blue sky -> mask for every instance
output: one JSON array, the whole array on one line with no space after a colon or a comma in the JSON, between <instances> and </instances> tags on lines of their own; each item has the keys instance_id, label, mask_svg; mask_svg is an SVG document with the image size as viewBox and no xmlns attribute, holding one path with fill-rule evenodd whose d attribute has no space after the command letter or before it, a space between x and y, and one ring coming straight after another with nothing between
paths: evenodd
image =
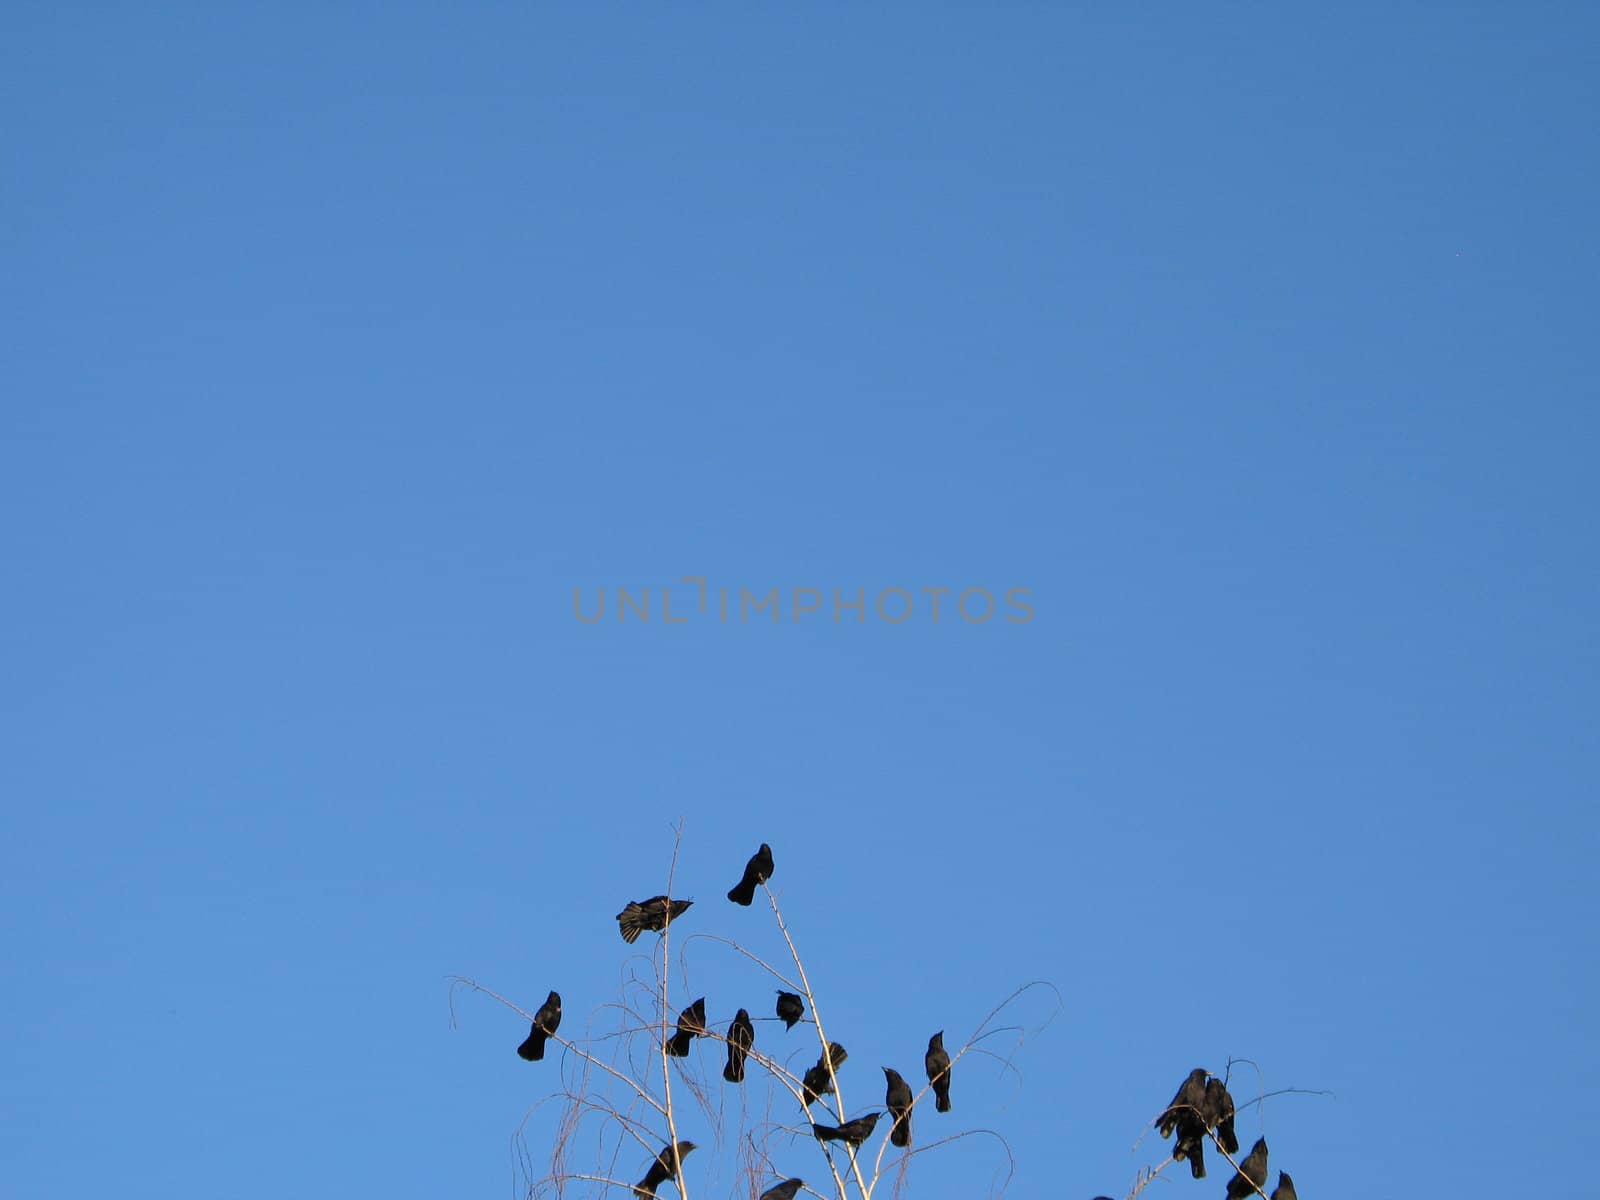
<instances>
[{"instance_id":1,"label":"blue sky","mask_svg":"<svg viewBox=\"0 0 1600 1200\"><path fill-rule=\"evenodd\" d=\"M523 1063L525 1023L483 997L459 997L450 1028L446 979L464 974L532 1008L559 989L567 1031L616 996L628 960L612 914L663 888L680 820L684 927L778 952L769 914L721 898L761 840L831 1035L850 1109L882 1101L880 1063L917 1078L928 1033L954 1042L1015 986L1050 980L1063 1002L1016 1054L1014 1075L968 1058L954 1113L918 1110L918 1139L969 1126L1003 1131L1016 1158L1012 1195L1124 1195L1155 1140L1130 1149L1187 1070L1258 1063L1266 1087L1328 1090L1273 1098L1238 1122L1305 1194L1502 1196L1526 1186L1527 1153L1563 1160L1600 1068L1593 1022L1597 614L1594 348L1598 210L1593 11L1581 6L12 6L1 15L0 1170L8 1196L516 1195L548 1110L520 1125L560 1063ZM573 595L817 589L823 614L777 623L576 620ZM771 984L703 941L673 1003L766 1014ZM983 1195L1002 1161L991 1142L917 1160L908 1195ZM921 588L1028 589L1033 619L933 622ZM919 599L903 624L831 619L831 595L904 588ZM735 1182L711 1153L690 1161L691 1196L731 1196ZM1148 1195L1216 1196L1228 1173L1154 1184ZM808 1066L803 1030L757 1037ZM1031 1032L1053 1008L1040 992L1016 1009ZM815 1176L815 1148L797 1139L788 1173Z\"/></svg>"}]
</instances>

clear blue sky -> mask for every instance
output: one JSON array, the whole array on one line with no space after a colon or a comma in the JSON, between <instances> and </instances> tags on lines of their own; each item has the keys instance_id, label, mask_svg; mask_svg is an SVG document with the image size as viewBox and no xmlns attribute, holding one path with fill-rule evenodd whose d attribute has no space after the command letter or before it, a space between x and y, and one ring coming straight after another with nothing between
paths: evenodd
<instances>
[{"instance_id":1,"label":"clear blue sky","mask_svg":"<svg viewBox=\"0 0 1600 1200\"><path fill-rule=\"evenodd\" d=\"M838 1040L852 1109L882 1098L879 1063L915 1074L929 1032L964 1033L1017 984L1052 980L1065 1007L1016 1057L1021 1080L966 1063L948 1119L1003 1130L1016 1154L1015 1197L1121 1195L1157 1144L1129 1149L1189 1068L1249 1056L1272 1087L1318 1088L1240 1117L1308 1197L1521 1194L1531 1152L1574 1166L1600 1065L1596 1039L1596 278L1596 15L1588 5L443 6L8 5L0 15L3 460L0 464L0 921L0 1190L14 1197L510 1196L519 1177L513 1134L553 1073L513 1055L527 1025L480 997L448 1021L445 976L462 972L532 1007L557 987L572 1026L618 991L620 904L661 890L679 818L688 927L771 943L768 921L721 898L760 840ZM579 623L573 589L661 588L691 574L734 589L1030 588L1032 621L831 620ZM916 1196L981 1196L997 1159L976 1142L913 1168ZM714 1018L766 1004L770 987L708 949L696 970ZM1148 1192L1216 1200L1227 1172ZM691 1159L706 1200L732 1187ZM816 1173L816 1149L796 1141L793 1172Z\"/></svg>"}]
</instances>

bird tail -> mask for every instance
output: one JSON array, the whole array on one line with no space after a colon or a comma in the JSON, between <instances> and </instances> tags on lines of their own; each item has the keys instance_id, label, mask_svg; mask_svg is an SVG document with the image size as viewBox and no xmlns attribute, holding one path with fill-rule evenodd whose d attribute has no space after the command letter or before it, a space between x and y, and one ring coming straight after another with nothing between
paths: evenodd
<instances>
[{"instance_id":1,"label":"bird tail","mask_svg":"<svg viewBox=\"0 0 1600 1200\"><path fill-rule=\"evenodd\" d=\"M910 1120L909 1113L897 1118L891 1131L890 1140L895 1147L905 1147L909 1145L911 1139Z\"/></svg>"},{"instance_id":2,"label":"bird tail","mask_svg":"<svg viewBox=\"0 0 1600 1200\"><path fill-rule=\"evenodd\" d=\"M634 943L644 928L643 909L636 902L630 902L622 912L617 915L620 930L624 941L630 944Z\"/></svg>"},{"instance_id":3,"label":"bird tail","mask_svg":"<svg viewBox=\"0 0 1600 1200\"><path fill-rule=\"evenodd\" d=\"M539 1061L543 1059L546 1036L542 1031L534 1030L529 1036L518 1048L517 1054L526 1061Z\"/></svg>"},{"instance_id":4,"label":"bird tail","mask_svg":"<svg viewBox=\"0 0 1600 1200\"><path fill-rule=\"evenodd\" d=\"M752 905L754 897L755 884L753 880L743 880L727 893L727 898L734 903L744 906Z\"/></svg>"},{"instance_id":5,"label":"bird tail","mask_svg":"<svg viewBox=\"0 0 1600 1200\"><path fill-rule=\"evenodd\" d=\"M656 1195L655 1185L647 1179L633 1186L633 1193L638 1200L652 1200Z\"/></svg>"},{"instance_id":6,"label":"bird tail","mask_svg":"<svg viewBox=\"0 0 1600 1200\"><path fill-rule=\"evenodd\" d=\"M936 1107L936 1112L951 1112L951 1103L949 1095L949 1086L948 1081L941 1079L939 1083L935 1085Z\"/></svg>"},{"instance_id":7,"label":"bird tail","mask_svg":"<svg viewBox=\"0 0 1600 1200\"><path fill-rule=\"evenodd\" d=\"M730 1057L723 1073L724 1079L728 1082L738 1084L744 1081L744 1062L742 1057Z\"/></svg>"},{"instance_id":8,"label":"bird tail","mask_svg":"<svg viewBox=\"0 0 1600 1200\"><path fill-rule=\"evenodd\" d=\"M814 1135L818 1140L827 1141L841 1140L844 1136L841 1128L813 1123L812 1130Z\"/></svg>"},{"instance_id":9,"label":"bird tail","mask_svg":"<svg viewBox=\"0 0 1600 1200\"><path fill-rule=\"evenodd\" d=\"M670 1056L685 1057L689 1055L692 1033L680 1030L669 1038L664 1047L666 1054Z\"/></svg>"},{"instance_id":10,"label":"bird tail","mask_svg":"<svg viewBox=\"0 0 1600 1200\"><path fill-rule=\"evenodd\" d=\"M1234 1118L1231 1116L1219 1123L1217 1130L1219 1140L1224 1150L1230 1155L1237 1155L1240 1147L1234 1128Z\"/></svg>"},{"instance_id":11,"label":"bird tail","mask_svg":"<svg viewBox=\"0 0 1600 1200\"><path fill-rule=\"evenodd\" d=\"M1197 1138L1179 1138L1178 1143L1173 1148L1173 1157L1180 1162L1186 1158L1189 1162L1189 1173L1196 1179L1205 1179L1205 1143Z\"/></svg>"}]
</instances>

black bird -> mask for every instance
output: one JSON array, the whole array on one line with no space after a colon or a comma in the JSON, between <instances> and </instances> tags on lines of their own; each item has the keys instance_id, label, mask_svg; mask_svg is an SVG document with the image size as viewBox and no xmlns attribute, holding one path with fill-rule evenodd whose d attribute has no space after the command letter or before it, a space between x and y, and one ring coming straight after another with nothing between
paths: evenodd
<instances>
[{"instance_id":1,"label":"black bird","mask_svg":"<svg viewBox=\"0 0 1600 1200\"><path fill-rule=\"evenodd\" d=\"M544 1003L536 1012L529 1035L518 1048L517 1054L526 1061L542 1061L547 1036L556 1033L561 1020L561 999L559 993L552 990Z\"/></svg>"},{"instance_id":2,"label":"black bird","mask_svg":"<svg viewBox=\"0 0 1600 1200\"><path fill-rule=\"evenodd\" d=\"M705 998L701 997L678 1014L676 1032L668 1038L663 1047L664 1053L669 1056L686 1057L689 1053L691 1039L706 1034Z\"/></svg>"},{"instance_id":3,"label":"black bird","mask_svg":"<svg viewBox=\"0 0 1600 1200\"><path fill-rule=\"evenodd\" d=\"M756 887L771 878L774 868L774 864L770 846L762 842L757 853L748 860L742 878L727 894L729 900L743 906L751 906Z\"/></svg>"},{"instance_id":4,"label":"black bird","mask_svg":"<svg viewBox=\"0 0 1600 1200\"><path fill-rule=\"evenodd\" d=\"M829 1043L826 1054L820 1057L816 1064L807 1070L802 1079L804 1102L808 1106L818 1100L820 1096L830 1094L834 1091L832 1077L846 1060L848 1055L844 1047L838 1043Z\"/></svg>"},{"instance_id":5,"label":"black bird","mask_svg":"<svg viewBox=\"0 0 1600 1200\"><path fill-rule=\"evenodd\" d=\"M828 1126L812 1123L813 1135L820 1141L843 1141L852 1148L859 1147L872 1133L876 1123L882 1114L875 1112L850 1121L839 1127Z\"/></svg>"},{"instance_id":6,"label":"black bird","mask_svg":"<svg viewBox=\"0 0 1600 1200\"><path fill-rule=\"evenodd\" d=\"M912 1090L902 1076L894 1069L883 1067L887 1083L885 1103L895 1120L890 1134L891 1144L898 1147L909 1146L911 1138L911 1122L910 1117L913 1100Z\"/></svg>"},{"instance_id":7,"label":"black bird","mask_svg":"<svg viewBox=\"0 0 1600 1200\"><path fill-rule=\"evenodd\" d=\"M739 1008L727 1034L727 1062L723 1074L725 1080L732 1083L741 1083L744 1078L746 1056L754 1040L754 1029L747 1010Z\"/></svg>"},{"instance_id":8,"label":"black bird","mask_svg":"<svg viewBox=\"0 0 1600 1200\"><path fill-rule=\"evenodd\" d=\"M931 1036L925 1056L925 1069L936 1096L936 1112L947 1112L951 1110L949 1095L951 1075L951 1060L943 1045L943 1030Z\"/></svg>"},{"instance_id":9,"label":"black bird","mask_svg":"<svg viewBox=\"0 0 1600 1200\"><path fill-rule=\"evenodd\" d=\"M804 1017L804 1004L802 998L796 994L779 990L776 1009L777 1016L785 1021L786 1029L790 1029Z\"/></svg>"},{"instance_id":10,"label":"black bird","mask_svg":"<svg viewBox=\"0 0 1600 1200\"><path fill-rule=\"evenodd\" d=\"M1205 1068L1195 1068L1189 1074L1178 1090L1171 1102L1156 1121L1155 1126L1163 1139L1172 1135L1182 1113L1189 1112L1197 1116L1205 1112L1206 1083L1208 1073Z\"/></svg>"},{"instance_id":11,"label":"black bird","mask_svg":"<svg viewBox=\"0 0 1600 1200\"><path fill-rule=\"evenodd\" d=\"M1206 1084L1204 1096L1204 1117L1207 1128L1216 1130L1218 1140L1224 1150L1230 1155L1237 1155L1240 1149L1234 1128L1235 1108L1233 1098L1220 1078L1213 1076Z\"/></svg>"},{"instance_id":12,"label":"black bird","mask_svg":"<svg viewBox=\"0 0 1600 1200\"><path fill-rule=\"evenodd\" d=\"M643 901L630 902L616 918L624 941L631 944L646 930L659 932L664 930L669 922L681 916L694 902L687 900L673 900L664 895L658 895Z\"/></svg>"},{"instance_id":13,"label":"black bird","mask_svg":"<svg viewBox=\"0 0 1600 1200\"><path fill-rule=\"evenodd\" d=\"M1206 1175L1204 1152L1206 1133L1205 1120L1201 1115L1184 1108L1177 1114L1176 1127L1177 1137L1172 1150L1172 1158L1177 1161L1188 1161L1193 1179L1203 1179Z\"/></svg>"},{"instance_id":14,"label":"black bird","mask_svg":"<svg viewBox=\"0 0 1600 1200\"><path fill-rule=\"evenodd\" d=\"M1292 1178L1288 1173L1280 1171L1278 1184L1271 1195L1271 1200L1297 1200L1297 1195Z\"/></svg>"},{"instance_id":15,"label":"black bird","mask_svg":"<svg viewBox=\"0 0 1600 1200\"><path fill-rule=\"evenodd\" d=\"M1239 1200L1254 1195L1265 1183L1268 1171L1268 1150L1265 1138L1257 1139L1250 1153L1240 1165L1239 1170L1227 1184L1226 1200ZM1292 1194L1292 1181L1290 1187Z\"/></svg>"},{"instance_id":16,"label":"black bird","mask_svg":"<svg viewBox=\"0 0 1600 1200\"><path fill-rule=\"evenodd\" d=\"M697 1146L694 1142L681 1140L664 1146L648 1170L646 1176L633 1188L635 1196L641 1198L654 1197L660 1183L676 1177L683 1158Z\"/></svg>"},{"instance_id":17,"label":"black bird","mask_svg":"<svg viewBox=\"0 0 1600 1200\"><path fill-rule=\"evenodd\" d=\"M799 1188L803 1186L804 1180L797 1178L790 1178L760 1194L759 1200L792 1200Z\"/></svg>"}]
</instances>

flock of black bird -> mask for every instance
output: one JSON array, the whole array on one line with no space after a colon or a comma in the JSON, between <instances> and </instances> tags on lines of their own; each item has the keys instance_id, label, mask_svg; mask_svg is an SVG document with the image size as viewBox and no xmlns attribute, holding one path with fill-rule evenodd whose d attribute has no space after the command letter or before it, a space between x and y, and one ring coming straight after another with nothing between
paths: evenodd
<instances>
[{"instance_id":1,"label":"flock of black bird","mask_svg":"<svg viewBox=\"0 0 1600 1200\"><path fill-rule=\"evenodd\" d=\"M1208 1135L1214 1134L1217 1142L1229 1156L1237 1155L1240 1147L1234 1128L1235 1106L1224 1081L1203 1068L1194 1068L1154 1124L1162 1139L1176 1135L1171 1157L1177 1161L1188 1161L1193 1179L1205 1178L1204 1147ZM1227 1185L1226 1200L1237 1200L1263 1193L1268 1173L1268 1150L1265 1138L1257 1140ZM1289 1173L1280 1171L1277 1185L1269 1200L1298 1200L1294 1184Z\"/></svg>"},{"instance_id":2,"label":"flock of black bird","mask_svg":"<svg viewBox=\"0 0 1600 1200\"><path fill-rule=\"evenodd\" d=\"M616 918L623 941L632 945L642 932L662 932L692 906L693 902L660 895L628 903ZM912 1088L896 1070L884 1067L887 1089L884 1103L894 1119L888 1140L897 1148L911 1145ZM739 1008L724 1039L728 1056L722 1077L731 1084L744 1082L745 1061L755 1041L754 1026L747 1009ZM849 1055L840 1043L829 1043L824 1053L802 1078L802 1096L807 1107L834 1091L834 1079ZM660 1183L675 1179L683 1158L697 1146L692 1141L678 1140L663 1147L633 1191L642 1200L655 1196ZM561 1019L561 996L553 990L534 1016L530 1033L516 1051L526 1061L543 1060L546 1040L557 1033ZM693 1039L710 1035L703 996L678 1013L675 1031L664 1040L663 1053L671 1057L688 1057ZM937 1112L950 1112L951 1058L944 1048L942 1031L931 1036L925 1056L925 1070L934 1092ZM747 863L740 881L726 894L732 903L751 906L756 889L772 877L774 862L770 846L763 843ZM812 1135L820 1142L843 1142L852 1154L871 1136L882 1112L873 1112L836 1126L812 1123ZM775 1013L788 1031L805 1018L805 1004L800 994L778 991ZM758 1200L792 1200L804 1181L792 1177L764 1191Z\"/></svg>"},{"instance_id":3,"label":"flock of black bird","mask_svg":"<svg viewBox=\"0 0 1600 1200\"><path fill-rule=\"evenodd\" d=\"M1235 1106L1223 1080L1200 1067L1192 1070L1154 1125L1163 1138L1175 1136L1172 1159L1189 1162L1193 1179L1205 1178L1204 1143L1211 1133L1230 1156L1240 1151L1234 1128ZM660 895L628 903L616 918L623 941L632 945L643 931L662 932L694 903ZM888 1139L896 1147L910 1146L913 1091L897 1070L883 1067L886 1083L885 1105L894 1120ZM747 1009L739 1008L724 1039L728 1056L722 1077L729 1083L743 1083L746 1058L754 1044L755 1030ZM834 1041L802 1077L802 1097L807 1107L834 1091L834 1079L849 1053ZM1263 1190L1268 1174L1266 1139L1258 1139L1227 1185L1226 1200L1243 1200ZM681 1160L697 1145L680 1139L663 1147L633 1191L642 1200L654 1197L660 1183L676 1179ZM553 990L534 1016L530 1033L516 1052L527 1061L543 1059L546 1040L557 1033L561 1019L561 996ZM693 1039L710 1035L703 996L678 1013L675 1032L662 1045L666 1056L688 1057ZM950 1112L951 1060L939 1031L930 1038L924 1061L938 1112ZM811 1123L812 1134L820 1142L843 1142L852 1153L871 1137L882 1112L873 1112L835 1126ZM731 902L750 907L756 888L771 878L775 865L770 847L763 842L728 895ZM805 1017L804 1001L797 993L777 992L776 1015L789 1031ZM766 1190L758 1200L792 1200L804 1181L793 1177ZM1292 1178L1282 1170L1269 1200L1298 1200Z\"/></svg>"}]
</instances>

